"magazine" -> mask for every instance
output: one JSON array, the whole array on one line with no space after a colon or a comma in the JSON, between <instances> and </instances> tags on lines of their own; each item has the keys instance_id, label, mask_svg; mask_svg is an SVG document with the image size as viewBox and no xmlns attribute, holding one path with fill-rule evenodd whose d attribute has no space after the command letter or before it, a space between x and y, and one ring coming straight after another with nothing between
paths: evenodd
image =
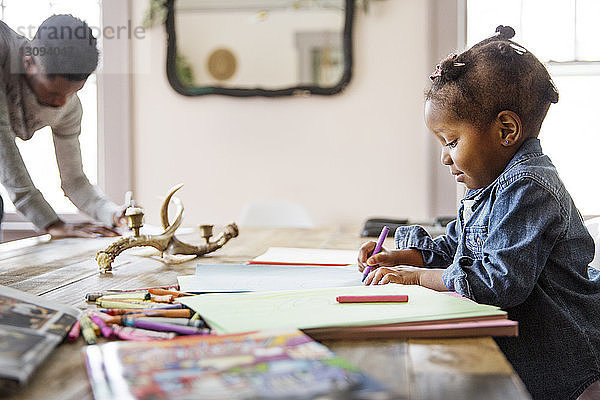
<instances>
[{"instance_id":1,"label":"magazine","mask_svg":"<svg viewBox=\"0 0 600 400\"><path fill-rule=\"evenodd\" d=\"M266 331L221 336L213 335L188 337L170 340L145 342L116 342L86 347L85 352L88 374L96 400L121 399L208 399L212 400L225 399L390 399L385 387L331 352L328 348L296 330Z\"/></svg>"},{"instance_id":2,"label":"magazine","mask_svg":"<svg viewBox=\"0 0 600 400\"><path fill-rule=\"evenodd\" d=\"M52 304L39 297L4 286L0 286L0 391L10 392L17 389L19 385L25 383L36 368L64 338L71 327L79 317L80 311L74 308L57 304Z\"/></svg>"}]
</instances>

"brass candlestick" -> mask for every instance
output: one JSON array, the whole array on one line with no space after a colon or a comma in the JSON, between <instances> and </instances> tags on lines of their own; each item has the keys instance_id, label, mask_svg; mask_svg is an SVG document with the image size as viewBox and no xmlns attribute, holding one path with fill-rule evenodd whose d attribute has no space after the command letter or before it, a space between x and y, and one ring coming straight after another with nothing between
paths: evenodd
<instances>
[{"instance_id":1,"label":"brass candlestick","mask_svg":"<svg viewBox=\"0 0 600 400\"><path fill-rule=\"evenodd\" d=\"M162 256L165 252L172 255L192 255L201 256L219 249L232 238L237 237L239 233L239 229L235 223L228 224L220 234L212 242L213 225L200 225L201 234L205 242L198 246L185 243L176 238L175 232L182 223L184 206L178 198L172 196L184 185L180 184L172 188L162 204L161 211L161 221L164 232L158 235L146 235L140 234L140 229L143 225L143 209L136 207L128 207L125 214L128 219L129 228L134 232L132 236L123 237L97 253L96 260L99 266L100 272L105 273L112 270L112 263L118 255L127 249L134 247L150 246L159 250ZM169 224L168 208L171 198L178 207L177 216L173 224Z\"/></svg>"}]
</instances>

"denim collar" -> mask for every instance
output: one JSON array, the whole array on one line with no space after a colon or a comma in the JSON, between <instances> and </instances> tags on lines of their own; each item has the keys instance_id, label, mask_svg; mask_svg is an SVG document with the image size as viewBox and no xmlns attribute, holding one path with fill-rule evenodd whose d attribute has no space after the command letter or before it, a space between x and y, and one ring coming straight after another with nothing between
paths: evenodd
<instances>
[{"instance_id":1,"label":"denim collar","mask_svg":"<svg viewBox=\"0 0 600 400\"><path fill-rule=\"evenodd\" d=\"M516 165L529 159L543 154L540 142L540 140L536 138L529 138L524 141L513 157L503 171L491 184L486 187L473 190L469 189L466 192L464 200L470 200L474 199L476 202L497 184L498 180L502 177L511 169Z\"/></svg>"}]
</instances>

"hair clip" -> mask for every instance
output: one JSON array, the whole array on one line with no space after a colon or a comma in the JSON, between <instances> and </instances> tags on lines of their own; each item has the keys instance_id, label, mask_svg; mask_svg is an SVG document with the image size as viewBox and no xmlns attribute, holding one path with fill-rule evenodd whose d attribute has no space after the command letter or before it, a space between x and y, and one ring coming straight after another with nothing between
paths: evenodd
<instances>
[{"instance_id":1,"label":"hair clip","mask_svg":"<svg viewBox=\"0 0 600 400\"><path fill-rule=\"evenodd\" d=\"M439 65L436 65L436 70L430 75L430 79L433 80L438 77L441 77L442 75L442 71L441 64L437 64ZM461 62L454 62L453 65L455 67L462 67L466 65L465 63Z\"/></svg>"},{"instance_id":2,"label":"hair clip","mask_svg":"<svg viewBox=\"0 0 600 400\"><path fill-rule=\"evenodd\" d=\"M526 53L527 51L526 49L514 43L509 43L510 47L512 47L515 51L517 53L520 55L522 55Z\"/></svg>"}]
</instances>

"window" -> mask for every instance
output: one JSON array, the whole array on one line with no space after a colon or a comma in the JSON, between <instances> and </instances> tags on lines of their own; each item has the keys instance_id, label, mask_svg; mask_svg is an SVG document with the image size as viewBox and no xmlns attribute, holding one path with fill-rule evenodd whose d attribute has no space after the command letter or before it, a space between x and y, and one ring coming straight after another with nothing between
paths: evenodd
<instances>
[{"instance_id":1,"label":"window","mask_svg":"<svg viewBox=\"0 0 600 400\"><path fill-rule=\"evenodd\" d=\"M596 123L597 103L596 97L600 90L600 28L596 18L600 13L600 2L596 0L504 0L500 1L478 0L467 0L467 45L471 46L492 34L497 25L510 25L517 31L514 40L528 49L545 64L559 91L559 102L551 107L540 134L540 139L545 153L551 158L580 211L585 215L600 215L600 187L597 183L600 166L598 155L600 144L600 126Z\"/></svg>"},{"instance_id":2,"label":"window","mask_svg":"<svg viewBox=\"0 0 600 400\"><path fill-rule=\"evenodd\" d=\"M92 27L100 27L100 0L0 0L1 19L14 30L31 39L42 21L54 14L71 14L85 21ZM60 180L54 154L51 132L50 128L46 127L35 134L31 140L25 142L18 139L17 144L34 183L58 214L73 214L77 212L76 208L64 195L60 187ZM96 185L98 174L97 160L98 148L97 128L98 124L97 105L97 90L96 74L89 77L84 87L78 94L83 106L82 132L80 138L84 170L91 183ZM5 212L14 214L15 208L11 203L4 188L0 186L0 191L5 203ZM102 35L98 35L99 45L101 47Z\"/></svg>"}]
</instances>

